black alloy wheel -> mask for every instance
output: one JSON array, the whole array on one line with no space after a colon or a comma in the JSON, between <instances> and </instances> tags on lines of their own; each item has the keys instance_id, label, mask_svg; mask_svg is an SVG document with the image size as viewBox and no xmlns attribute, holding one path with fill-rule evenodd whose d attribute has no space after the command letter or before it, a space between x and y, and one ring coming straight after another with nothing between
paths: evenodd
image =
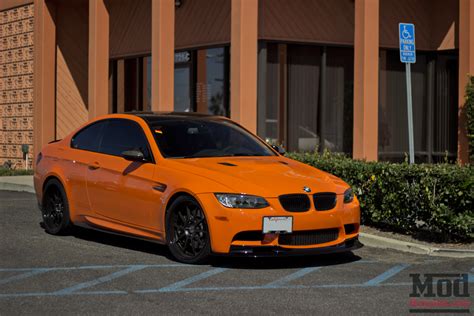
<instances>
[{"instance_id":1,"label":"black alloy wheel","mask_svg":"<svg viewBox=\"0 0 474 316\"><path fill-rule=\"evenodd\" d=\"M70 222L68 202L63 188L60 182L54 179L49 181L45 187L42 208L42 217L45 230L49 233L55 235L63 234L67 232L71 226Z\"/></svg>"},{"instance_id":2,"label":"black alloy wheel","mask_svg":"<svg viewBox=\"0 0 474 316\"><path fill-rule=\"evenodd\" d=\"M167 240L170 251L177 260L186 263L202 263L206 261L210 254L210 244L209 231L204 213L200 205L192 198L188 196L182 196L174 201L168 211L168 219Z\"/></svg>"}]
</instances>

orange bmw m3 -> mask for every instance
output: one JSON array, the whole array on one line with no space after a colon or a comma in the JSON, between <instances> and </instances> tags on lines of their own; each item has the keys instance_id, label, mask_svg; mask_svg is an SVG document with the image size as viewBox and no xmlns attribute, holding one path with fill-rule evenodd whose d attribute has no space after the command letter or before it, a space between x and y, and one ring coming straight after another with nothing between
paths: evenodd
<instances>
[{"instance_id":1,"label":"orange bmw m3","mask_svg":"<svg viewBox=\"0 0 474 316\"><path fill-rule=\"evenodd\" d=\"M116 114L100 117L86 124L63 139L47 144L37 156L34 183L45 229L49 234L66 234L73 225L128 235L168 245L171 253L178 261L189 263L203 262L212 254L256 256L300 255L351 251L361 246L358 240L360 217L359 204L350 187L342 180L325 172L285 157L279 148L270 146L259 138L227 118L187 113L136 113Z\"/></svg>"}]
</instances>

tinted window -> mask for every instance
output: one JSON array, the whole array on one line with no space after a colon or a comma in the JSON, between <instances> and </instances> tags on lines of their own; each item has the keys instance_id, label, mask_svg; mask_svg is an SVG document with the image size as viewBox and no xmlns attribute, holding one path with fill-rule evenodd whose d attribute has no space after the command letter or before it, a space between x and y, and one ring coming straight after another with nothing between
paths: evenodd
<instances>
[{"instance_id":1,"label":"tinted window","mask_svg":"<svg viewBox=\"0 0 474 316\"><path fill-rule=\"evenodd\" d=\"M271 156L275 155L272 150L251 134L232 122L221 120L181 119L166 119L152 123L151 128L163 157L176 158L209 157L240 156Z\"/></svg>"},{"instance_id":2,"label":"tinted window","mask_svg":"<svg viewBox=\"0 0 474 316\"><path fill-rule=\"evenodd\" d=\"M100 121L102 122L95 123L85 128L80 131L72 138L71 145L72 148L81 149L91 151L98 151L101 133L103 126L107 123L104 121Z\"/></svg>"},{"instance_id":3,"label":"tinted window","mask_svg":"<svg viewBox=\"0 0 474 316\"><path fill-rule=\"evenodd\" d=\"M107 125L104 130L99 152L112 155L121 156L122 152L130 150L140 150L144 155L147 160L151 160L151 157L146 138L142 129L137 123L129 120L116 119L108 121Z\"/></svg>"}]
</instances>

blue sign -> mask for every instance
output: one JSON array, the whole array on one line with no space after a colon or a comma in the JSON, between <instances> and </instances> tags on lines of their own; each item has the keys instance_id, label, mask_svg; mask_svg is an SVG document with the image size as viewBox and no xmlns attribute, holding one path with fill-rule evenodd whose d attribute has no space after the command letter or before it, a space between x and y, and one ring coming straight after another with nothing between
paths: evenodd
<instances>
[{"instance_id":1,"label":"blue sign","mask_svg":"<svg viewBox=\"0 0 474 316\"><path fill-rule=\"evenodd\" d=\"M399 23L399 33L400 55L400 59L402 63L415 63L416 61L415 33L415 28L414 24L408 23Z\"/></svg>"}]
</instances>

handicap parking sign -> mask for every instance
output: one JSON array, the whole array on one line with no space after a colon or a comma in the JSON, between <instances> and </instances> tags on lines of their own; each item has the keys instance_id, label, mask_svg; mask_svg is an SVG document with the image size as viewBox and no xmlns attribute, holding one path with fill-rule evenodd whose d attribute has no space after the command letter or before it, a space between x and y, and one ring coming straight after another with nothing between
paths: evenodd
<instances>
[{"instance_id":1,"label":"handicap parking sign","mask_svg":"<svg viewBox=\"0 0 474 316\"><path fill-rule=\"evenodd\" d=\"M415 28L414 24L408 23L399 23L399 32L400 54L400 59L402 63L415 63L416 61L415 33Z\"/></svg>"}]
</instances>

